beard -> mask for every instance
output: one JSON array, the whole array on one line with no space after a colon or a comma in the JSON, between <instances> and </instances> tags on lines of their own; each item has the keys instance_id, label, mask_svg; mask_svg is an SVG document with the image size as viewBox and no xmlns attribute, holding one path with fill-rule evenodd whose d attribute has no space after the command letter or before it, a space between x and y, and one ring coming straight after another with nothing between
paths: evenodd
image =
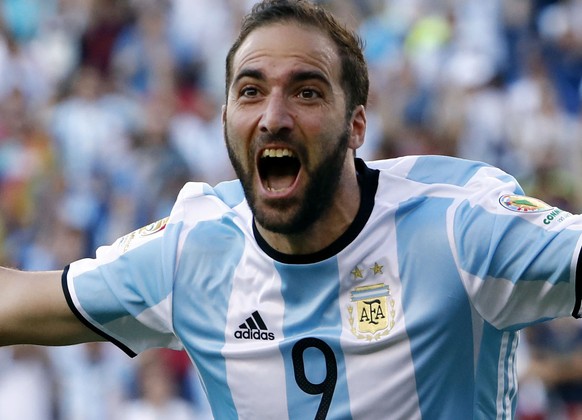
<instances>
[{"instance_id":1,"label":"beard","mask_svg":"<svg viewBox=\"0 0 582 420\"><path fill-rule=\"evenodd\" d=\"M229 156L234 169L242 185L248 203L257 223L265 229L275 233L284 234L299 234L304 232L330 208L338 188L341 175L347 152L350 133L347 125L340 135L333 149L325 155L318 165L312 168L307 168L306 162L302 162L303 169L306 173L308 179L305 190L300 198L290 199L279 199L273 200L268 203L260 203L257 193L253 187L253 171L245 169L240 158L232 149L226 123L224 129L224 135ZM254 162L254 158L249 156L248 162ZM327 139L322 139L323 144L327 144ZM273 136L280 140L282 136Z\"/></svg>"}]
</instances>

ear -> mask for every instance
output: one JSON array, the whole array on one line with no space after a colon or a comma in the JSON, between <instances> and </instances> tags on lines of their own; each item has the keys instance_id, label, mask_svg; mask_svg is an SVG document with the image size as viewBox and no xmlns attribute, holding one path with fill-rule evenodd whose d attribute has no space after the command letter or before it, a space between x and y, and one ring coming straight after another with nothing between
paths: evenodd
<instances>
[{"instance_id":1,"label":"ear","mask_svg":"<svg viewBox=\"0 0 582 420\"><path fill-rule=\"evenodd\" d=\"M352 114L350 122L351 130L351 134L349 140L349 147L354 150L358 149L364 143L364 139L365 135L367 122L365 108L363 105L358 105L355 109Z\"/></svg>"},{"instance_id":2,"label":"ear","mask_svg":"<svg viewBox=\"0 0 582 420\"><path fill-rule=\"evenodd\" d=\"M226 122L226 106L227 105L223 104L221 110L221 117L222 125L225 126Z\"/></svg>"}]
</instances>

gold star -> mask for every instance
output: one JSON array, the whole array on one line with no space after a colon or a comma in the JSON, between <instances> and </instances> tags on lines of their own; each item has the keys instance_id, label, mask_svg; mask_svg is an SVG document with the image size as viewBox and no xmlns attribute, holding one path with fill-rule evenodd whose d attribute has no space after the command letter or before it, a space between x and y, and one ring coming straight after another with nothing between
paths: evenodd
<instances>
[{"instance_id":1,"label":"gold star","mask_svg":"<svg viewBox=\"0 0 582 420\"><path fill-rule=\"evenodd\" d=\"M380 265L376 262L373 267L369 268L373 271L374 275L381 274L383 274L383 265Z\"/></svg>"},{"instance_id":2,"label":"gold star","mask_svg":"<svg viewBox=\"0 0 582 420\"><path fill-rule=\"evenodd\" d=\"M359 278L363 278L363 275L361 270L356 266L352 272L351 273L354 277L355 279Z\"/></svg>"}]
</instances>

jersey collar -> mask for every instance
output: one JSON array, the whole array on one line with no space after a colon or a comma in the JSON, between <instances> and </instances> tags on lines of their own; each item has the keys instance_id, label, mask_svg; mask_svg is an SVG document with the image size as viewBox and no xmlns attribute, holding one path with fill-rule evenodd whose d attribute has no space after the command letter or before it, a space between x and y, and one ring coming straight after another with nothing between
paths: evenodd
<instances>
[{"instance_id":1,"label":"jersey collar","mask_svg":"<svg viewBox=\"0 0 582 420\"><path fill-rule=\"evenodd\" d=\"M361 193L360 206L357 214L352 223L344 233L335 241L327 247L315 253L310 254L298 255L281 253L270 246L260 234L253 218L253 232L258 245L265 253L278 262L289 264L307 264L319 262L336 255L346 247L357 237L364 227L370 216L374 206L374 200L378 186L379 171L368 168L362 159L356 158L355 162Z\"/></svg>"}]
</instances>

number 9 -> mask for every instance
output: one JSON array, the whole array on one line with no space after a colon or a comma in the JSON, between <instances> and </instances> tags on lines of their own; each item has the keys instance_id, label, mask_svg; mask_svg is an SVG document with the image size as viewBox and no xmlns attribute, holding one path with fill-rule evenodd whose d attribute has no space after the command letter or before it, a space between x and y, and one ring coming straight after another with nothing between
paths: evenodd
<instances>
[{"instance_id":1,"label":"number 9","mask_svg":"<svg viewBox=\"0 0 582 420\"><path fill-rule=\"evenodd\" d=\"M316 338L310 337L299 340L292 348L292 357L295 379L300 389L306 393L312 395L322 394L320 403L314 420L321 420L325 419L329 410L337 381L337 365L335 356L331 347L323 341ZM307 348L315 348L321 351L324 356L326 365L326 375L324 379L321 383L315 384L309 381L306 375L303 355Z\"/></svg>"}]
</instances>

